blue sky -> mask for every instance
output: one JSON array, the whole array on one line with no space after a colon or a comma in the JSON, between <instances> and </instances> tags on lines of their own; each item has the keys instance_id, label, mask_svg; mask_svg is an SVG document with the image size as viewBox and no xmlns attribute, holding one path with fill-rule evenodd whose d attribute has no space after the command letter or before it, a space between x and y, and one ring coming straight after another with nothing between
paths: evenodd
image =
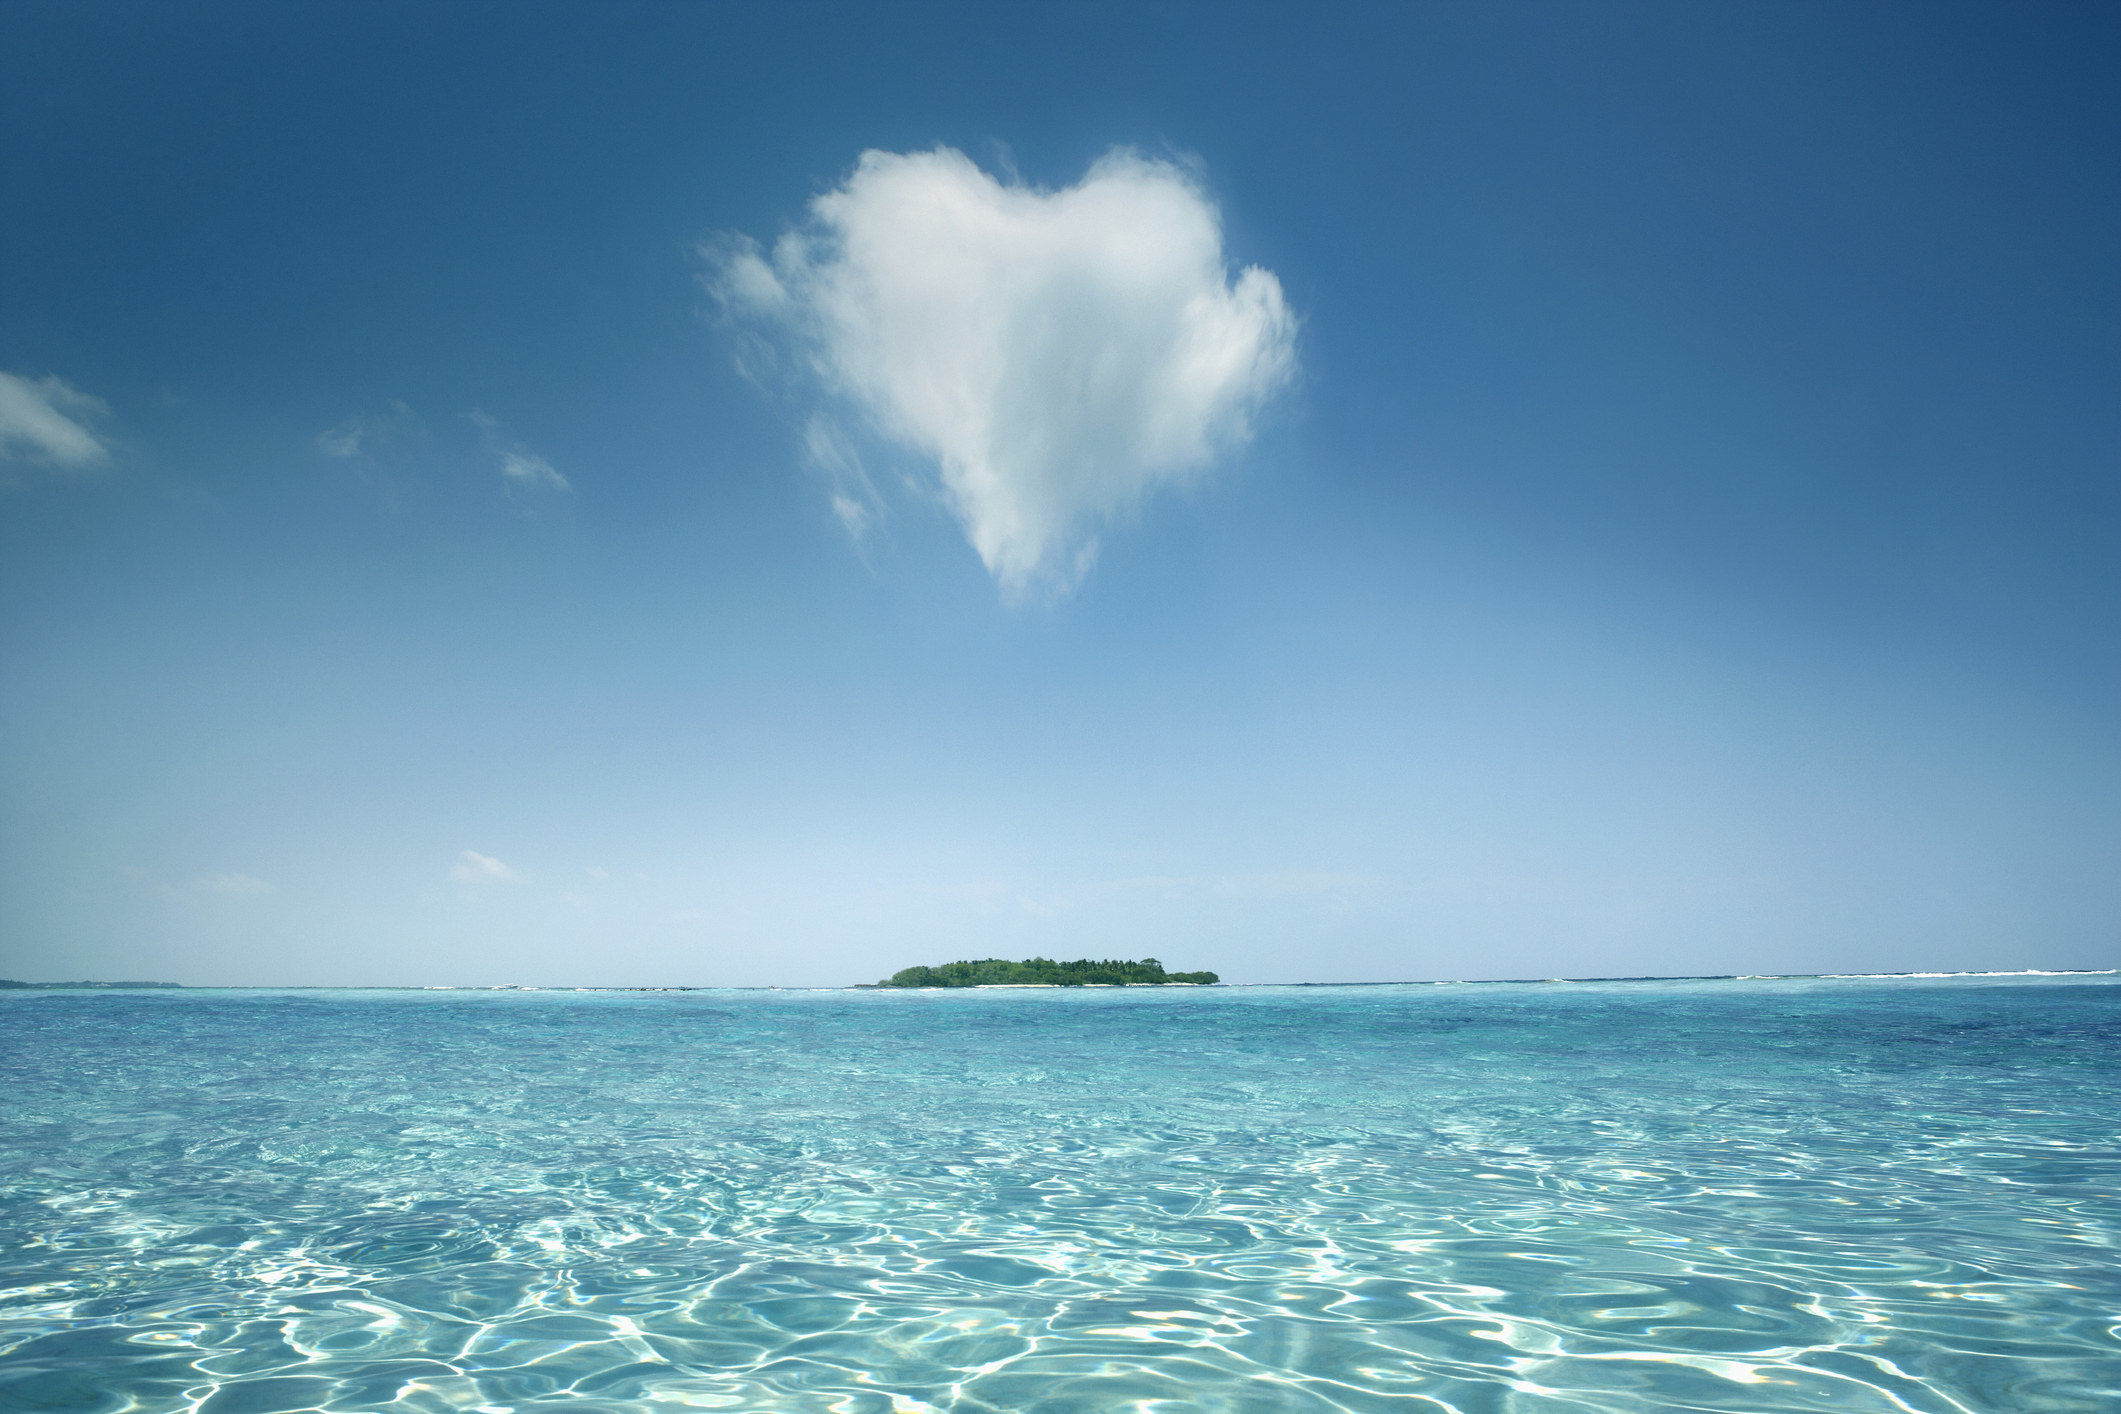
<instances>
[{"instance_id":1,"label":"blue sky","mask_svg":"<svg viewBox=\"0 0 2121 1414\"><path fill-rule=\"evenodd\" d=\"M0 976L245 983L842 984L957 955L1153 956L1241 981L2090 967L2121 965L2121 534L2120 16L2097 5L1134 7L124 5L0 7Z\"/></svg>"}]
</instances>

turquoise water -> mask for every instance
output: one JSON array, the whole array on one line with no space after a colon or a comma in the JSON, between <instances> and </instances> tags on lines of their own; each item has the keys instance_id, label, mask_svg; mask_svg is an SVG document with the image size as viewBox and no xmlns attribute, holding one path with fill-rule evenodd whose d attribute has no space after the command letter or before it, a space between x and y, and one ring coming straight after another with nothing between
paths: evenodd
<instances>
[{"instance_id":1,"label":"turquoise water","mask_svg":"<svg viewBox=\"0 0 2121 1414\"><path fill-rule=\"evenodd\" d=\"M913 1410L2088 1411L2121 1405L2121 984L2087 977L915 993L225 992L0 994L0 1409L265 1414L271 1411Z\"/></svg>"}]
</instances>

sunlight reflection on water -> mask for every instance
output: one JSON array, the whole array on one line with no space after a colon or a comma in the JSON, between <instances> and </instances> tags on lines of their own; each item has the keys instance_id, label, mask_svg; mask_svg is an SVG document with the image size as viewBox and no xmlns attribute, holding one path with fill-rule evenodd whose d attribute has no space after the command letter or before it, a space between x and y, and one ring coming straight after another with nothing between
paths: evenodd
<instances>
[{"instance_id":1,"label":"sunlight reflection on water","mask_svg":"<svg viewBox=\"0 0 2121 1414\"><path fill-rule=\"evenodd\" d=\"M40 992L0 996L0 1410L274 1411L797 1410L2079 1411L2113 1404L2121 1365L2121 988L2105 977L959 993Z\"/></svg>"}]
</instances>

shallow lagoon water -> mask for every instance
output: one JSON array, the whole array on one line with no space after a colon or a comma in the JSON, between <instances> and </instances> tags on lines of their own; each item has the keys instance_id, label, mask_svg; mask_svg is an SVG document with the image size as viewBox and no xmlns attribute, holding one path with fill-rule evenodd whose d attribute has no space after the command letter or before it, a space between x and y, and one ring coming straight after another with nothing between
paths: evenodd
<instances>
[{"instance_id":1,"label":"shallow lagoon water","mask_svg":"<svg viewBox=\"0 0 2121 1414\"><path fill-rule=\"evenodd\" d=\"M0 1409L123 1412L682 1410L1237 1411L2089 1411L2121 1402L2121 989L2107 977L877 993L49 992L0 996Z\"/></svg>"}]
</instances>

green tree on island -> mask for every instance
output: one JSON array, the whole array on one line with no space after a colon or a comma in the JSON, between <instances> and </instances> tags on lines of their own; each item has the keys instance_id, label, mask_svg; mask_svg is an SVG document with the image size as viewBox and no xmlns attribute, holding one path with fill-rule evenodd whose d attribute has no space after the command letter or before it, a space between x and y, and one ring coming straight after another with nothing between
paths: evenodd
<instances>
[{"instance_id":1,"label":"green tree on island","mask_svg":"<svg viewBox=\"0 0 2121 1414\"><path fill-rule=\"evenodd\" d=\"M1134 961L1082 959L1065 963L1037 957L1017 962L992 958L980 960L962 960L935 966L913 966L901 970L877 985L888 988L969 987L984 985L1042 985L1075 986L1098 984L1114 985L1215 984L1220 978L1212 971L1167 973L1157 958Z\"/></svg>"}]
</instances>

